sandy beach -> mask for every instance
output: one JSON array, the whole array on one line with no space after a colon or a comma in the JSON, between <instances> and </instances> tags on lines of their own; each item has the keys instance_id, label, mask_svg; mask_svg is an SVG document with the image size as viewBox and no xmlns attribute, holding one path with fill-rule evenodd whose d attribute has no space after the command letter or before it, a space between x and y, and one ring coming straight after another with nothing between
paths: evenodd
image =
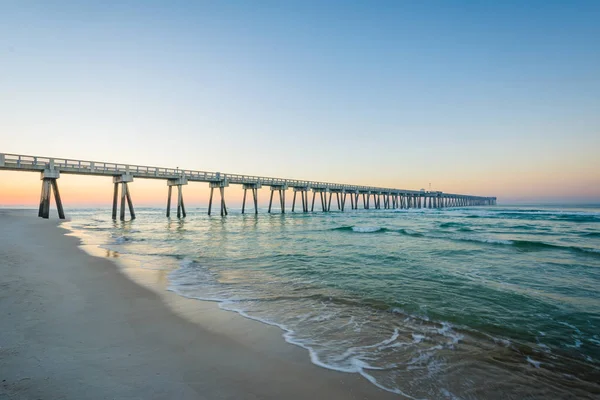
<instances>
[{"instance_id":1,"label":"sandy beach","mask_svg":"<svg viewBox=\"0 0 600 400\"><path fill-rule=\"evenodd\" d=\"M376 387L357 374L347 374L324 369L311 364L307 352L284 342L280 330L219 309L216 304L186 299L164 290L164 277L149 272L143 285L133 282L122 269L99 252L96 258L79 248L79 239L65 235L67 231L57 226L58 222L38 219L34 210L0 210L0 398L20 399L282 399L326 398L331 399L382 399L399 397Z\"/></svg>"}]
</instances>

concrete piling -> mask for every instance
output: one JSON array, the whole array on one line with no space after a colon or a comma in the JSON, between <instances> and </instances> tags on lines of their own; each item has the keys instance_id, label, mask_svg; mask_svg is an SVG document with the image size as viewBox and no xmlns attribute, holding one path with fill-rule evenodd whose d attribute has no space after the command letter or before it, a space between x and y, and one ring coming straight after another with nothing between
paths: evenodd
<instances>
[{"instance_id":1,"label":"concrete piling","mask_svg":"<svg viewBox=\"0 0 600 400\"><path fill-rule=\"evenodd\" d=\"M51 163L48 168L41 172L40 179L42 183L40 202L38 210L38 216L48 220L49 216L49 212L52 192L54 192L54 197L58 213L60 219L65 219L65 217L62 202L58 188L57 181L60 177L60 173Z\"/></svg>"},{"instance_id":2,"label":"concrete piling","mask_svg":"<svg viewBox=\"0 0 600 400\"><path fill-rule=\"evenodd\" d=\"M121 188L121 195L120 210L119 217L121 221L125 221L125 208L126 202L129 207L129 209L131 220L136 218L134 209L130 194L129 192L128 183L133 182L133 176L130 174L122 174L124 175L113 176L114 191L113 196L112 218L116 221L117 211L117 202L119 191L119 185Z\"/></svg>"}]
</instances>

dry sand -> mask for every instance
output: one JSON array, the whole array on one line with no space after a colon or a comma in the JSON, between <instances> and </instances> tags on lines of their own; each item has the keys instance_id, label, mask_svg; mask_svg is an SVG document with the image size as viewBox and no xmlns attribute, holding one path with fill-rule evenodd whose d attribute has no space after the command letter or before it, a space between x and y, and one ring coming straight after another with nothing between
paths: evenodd
<instances>
[{"instance_id":1,"label":"dry sand","mask_svg":"<svg viewBox=\"0 0 600 400\"><path fill-rule=\"evenodd\" d=\"M164 275L137 276L144 285L138 284L127 278L129 274L105 257L92 257L79 247L80 239L64 236L66 231L57 227L57 222L38 219L34 210L0 210L0 399L375 399L400 398L374 386L357 374L346 374L317 367L309 362L308 352L284 342L279 329L245 319L236 314L219 310L214 303L185 299L164 290Z\"/></svg>"}]
</instances>

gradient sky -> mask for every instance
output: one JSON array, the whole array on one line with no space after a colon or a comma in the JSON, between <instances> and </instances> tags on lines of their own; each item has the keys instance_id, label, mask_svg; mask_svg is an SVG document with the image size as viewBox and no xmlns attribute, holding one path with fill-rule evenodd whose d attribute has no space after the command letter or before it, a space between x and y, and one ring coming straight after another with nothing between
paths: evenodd
<instances>
[{"instance_id":1,"label":"gradient sky","mask_svg":"<svg viewBox=\"0 0 600 400\"><path fill-rule=\"evenodd\" d=\"M428 188L449 192L499 196L499 201L600 201L600 1L567 1L225 1L221 2L143 1L112 2L0 0L0 152L86 159L415 189ZM66 204L109 204L112 195L110 179L62 176L60 182ZM0 175L0 204L35 204L40 200L38 175L4 171ZM166 184L137 180L131 188L137 204L164 204ZM203 184L188 185L193 201L204 202L209 189Z\"/></svg>"}]
</instances>

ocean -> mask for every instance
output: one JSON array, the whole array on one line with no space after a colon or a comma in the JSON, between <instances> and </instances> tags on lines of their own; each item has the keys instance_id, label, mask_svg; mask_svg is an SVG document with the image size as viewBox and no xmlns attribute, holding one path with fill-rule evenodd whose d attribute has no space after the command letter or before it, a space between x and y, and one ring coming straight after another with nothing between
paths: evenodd
<instances>
[{"instance_id":1,"label":"ocean","mask_svg":"<svg viewBox=\"0 0 600 400\"><path fill-rule=\"evenodd\" d=\"M356 210L343 212L268 214L262 209L258 216L231 211L228 217L206 216L206 208L191 208L185 220L167 219L162 208L138 208L136 221L114 222L108 209L85 209L68 212L72 220L63 224L86 242L111 250L142 268L168 270L169 290L189 298L218 302L220 308L281 328L285 341L304 348L313 363L317 366L361 375L378 387L414 399L453 399L494 398L535 399L600 398L600 207L495 206L430 210Z\"/></svg>"}]
</instances>

